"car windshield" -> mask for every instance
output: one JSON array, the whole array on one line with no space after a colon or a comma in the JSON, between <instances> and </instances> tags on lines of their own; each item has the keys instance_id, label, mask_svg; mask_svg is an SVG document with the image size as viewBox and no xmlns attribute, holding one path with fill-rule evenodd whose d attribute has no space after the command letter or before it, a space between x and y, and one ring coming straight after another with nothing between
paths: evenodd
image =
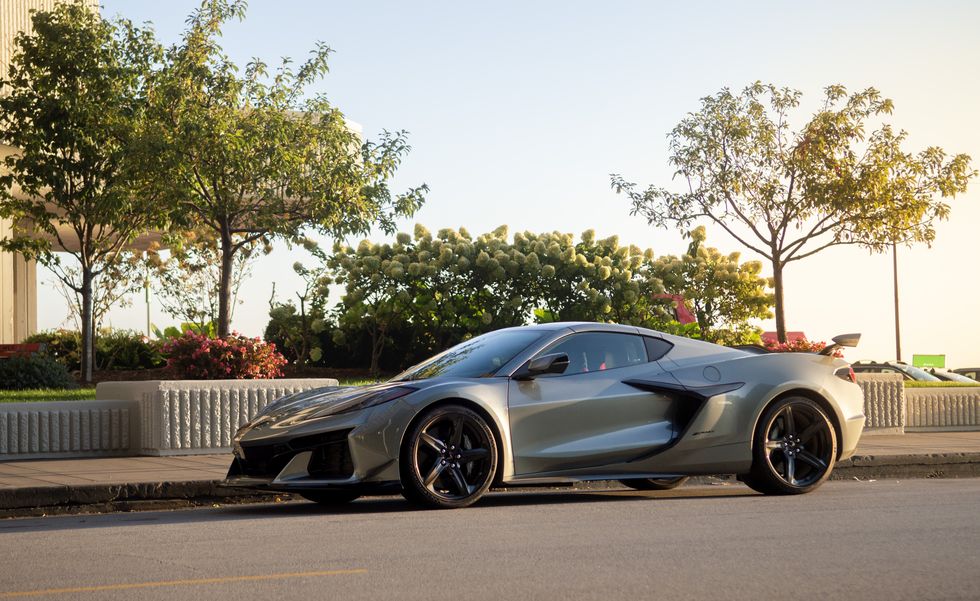
<instances>
[{"instance_id":1,"label":"car windshield","mask_svg":"<svg viewBox=\"0 0 980 601\"><path fill-rule=\"evenodd\" d=\"M939 378L944 380L956 382L977 384L977 381L961 374L941 369L935 369L934 375Z\"/></svg>"},{"instance_id":2,"label":"car windshield","mask_svg":"<svg viewBox=\"0 0 980 601\"><path fill-rule=\"evenodd\" d=\"M939 378L919 368L907 365L899 364L890 364L903 371L916 380L921 381L941 381Z\"/></svg>"},{"instance_id":3,"label":"car windshield","mask_svg":"<svg viewBox=\"0 0 980 601\"><path fill-rule=\"evenodd\" d=\"M491 376L523 350L543 335L542 331L524 330L501 330L482 335L457 345L409 369L394 377L392 381L402 381L441 377L464 377L471 378Z\"/></svg>"}]
</instances>

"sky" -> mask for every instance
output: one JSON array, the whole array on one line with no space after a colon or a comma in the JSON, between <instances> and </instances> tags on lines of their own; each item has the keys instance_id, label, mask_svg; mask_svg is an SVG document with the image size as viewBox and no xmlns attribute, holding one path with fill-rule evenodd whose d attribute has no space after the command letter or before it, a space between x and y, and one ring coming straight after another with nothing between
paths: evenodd
<instances>
[{"instance_id":1,"label":"sky","mask_svg":"<svg viewBox=\"0 0 980 601\"><path fill-rule=\"evenodd\" d=\"M759 80L799 89L805 94L799 118L806 119L826 85L840 83L855 91L872 85L896 103L888 123L909 132L906 151L937 145L952 153L966 152L980 166L980 74L980 2L616 2L364 2L251 0L245 21L225 28L224 50L241 66L256 56L273 65L283 56L301 60L320 40L332 47L331 72L317 87L371 138L383 130L408 130L412 149L393 184L396 191L425 182L431 189L423 209L400 225L409 232L416 221L431 229L462 226L477 234L507 223L513 231L595 232L665 254L681 253L687 245L678 230L657 229L630 215L628 200L609 189L609 173L619 173L643 185L679 186L668 163L667 133L705 96ZM980 366L980 179L953 201L950 221L938 225L935 244L898 250L903 356L945 353L949 367ZM840 246L790 265L785 272L787 326L820 341L845 332L862 332L860 348L847 351L847 359L895 359L892 257ZM309 256L282 246L260 260L243 289L232 327L248 335L260 335L265 327L273 281L281 299L299 287L290 265ZM163 43L175 43L197 1L103 0L102 14L152 23ZM66 309L48 274L40 270L39 328L62 326ZM131 307L112 310L108 319L112 326L145 330L146 306L138 294ZM708 244L725 252L742 251L736 241L709 226ZM151 320L162 327L176 322L151 301Z\"/></svg>"}]
</instances>

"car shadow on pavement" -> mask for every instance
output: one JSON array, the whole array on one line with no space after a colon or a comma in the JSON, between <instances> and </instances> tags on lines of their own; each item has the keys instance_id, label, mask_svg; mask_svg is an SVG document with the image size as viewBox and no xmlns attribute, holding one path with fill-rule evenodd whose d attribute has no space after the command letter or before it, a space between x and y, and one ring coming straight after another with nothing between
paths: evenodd
<instances>
[{"instance_id":1,"label":"car shadow on pavement","mask_svg":"<svg viewBox=\"0 0 980 601\"><path fill-rule=\"evenodd\" d=\"M283 519L295 517L363 515L433 511L409 503L400 496L364 497L350 504L336 507L326 507L313 502L299 501L252 504L216 504L210 507L181 508L174 510L154 510L54 516L0 520L0 536L6 533L50 531L94 528L201 523L220 521L248 520L258 518ZM716 487L687 487L669 491L637 491L630 489L583 490L579 489L535 490L510 489L492 492L471 507L457 511L473 512L504 507L585 503L659 502L680 501L691 499L730 499L762 497L743 486L720 486Z\"/></svg>"}]
</instances>

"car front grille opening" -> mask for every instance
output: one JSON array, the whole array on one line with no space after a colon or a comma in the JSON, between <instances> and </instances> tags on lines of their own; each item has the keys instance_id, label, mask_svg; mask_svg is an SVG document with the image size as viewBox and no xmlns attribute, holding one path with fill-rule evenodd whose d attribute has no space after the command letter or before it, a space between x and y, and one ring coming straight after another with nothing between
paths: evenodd
<instances>
[{"instance_id":1,"label":"car front grille opening","mask_svg":"<svg viewBox=\"0 0 980 601\"><path fill-rule=\"evenodd\" d=\"M243 459L238 461L240 471L247 476L259 478L275 478L296 454L287 444L267 444L250 446L242 445Z\"/></svg>"},{"instance_id":2,"label":"car front grille opening","mask_svg":"<svg viewBox=\"0 0 980 601\"><path fill-rule=\"evenodd\" d=\"M308 471L311 477L321 479L347 479L353 475L354 469L348 438L349 430L339 432L334 432L323 435L315 435L320 438L306 437L302 442L312 447L312 456L308 466ZM292 446L296 446L298 441L294 439Z\"/></svg>"},{"instance_id":3,"label":"car front grille opening","mask_svg":"<svg viewBox=\"0 0 980 601\"><path fill-rule=\"evenodd\" d=\"M242 445L243 458L236 460L235 471L245 476L270 479L275 478L298 453L312 450L312 456L307 468L311 477L319 479L347 479L353 475L354 469L348 439L351 429L342 430L299 437L285 443Z\"/></svg>"}]
</instances>

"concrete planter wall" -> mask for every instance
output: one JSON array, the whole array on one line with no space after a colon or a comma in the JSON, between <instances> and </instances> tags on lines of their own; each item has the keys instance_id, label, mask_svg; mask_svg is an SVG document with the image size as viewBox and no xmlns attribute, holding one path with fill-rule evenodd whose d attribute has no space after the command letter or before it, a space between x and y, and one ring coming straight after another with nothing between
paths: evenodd
<instances>
[{"instance_id":1,"label":"concrete planter wall","mask_svg":"<svg viewBox=\"0 0 980 601\"><path fill-rule=\"evenodd\" d=\"M894 434L904 432L906 423L906 401L903 377L899 374L885 374L861 373L856 375L858 383L861 387L864 394L864 412L866 417L865 432L869 434L880 433Z\"/></svg>"},{"instance_id":2,"label":"concrete planter wall","mask_svg":"<svg viewBox=\"0 0 980 601\"><path fill-rule=\"evenodd\" d=\"M136 382L108 382L97 385L97 398L136 400L139 405L139 437L137 446L141 455L167 455L226 452L231 450L232 438L238 428L271 402L285 395L315 388L339 385L336 379L283 379L279 380L200 380Z\"/></svg>"},{"instance_id":3,"label":"concrete planter wall","mask_svg":"<svg viewBox=\"0 0 980 601\"><path fill-rule=\"evenodd\" d=\"M129 455L139 436L137 418L139 409L136 401L65 401L61 402L10 403L0 404L0 460L45 458Z\"/></svg>"},{"instance_id":4,"label":"concrete planter wall","mask_svg":"<svg viewBox=\"0 0 980 601\"><path fill-rule=\"evenodd\" d=\"M906 431L980 430L980 387L953 387L949 388L905 388L906 410Z\"/></svg>"},{"instance_id":5,"label":"concrete planter wall","mask_svg":"<svg viewBox=\"0 0 980 601\"><path fill-rule=\"evenodd\" d=\"M0 460L127 455L156 455L230 452L232 438L239 426L249 420L270 402L287 394L337 384L336 379L284 379L280 380L243 380L108 382L97 385L97 401L73 401L0 404Z\"/></svg>"}]
</instances>

